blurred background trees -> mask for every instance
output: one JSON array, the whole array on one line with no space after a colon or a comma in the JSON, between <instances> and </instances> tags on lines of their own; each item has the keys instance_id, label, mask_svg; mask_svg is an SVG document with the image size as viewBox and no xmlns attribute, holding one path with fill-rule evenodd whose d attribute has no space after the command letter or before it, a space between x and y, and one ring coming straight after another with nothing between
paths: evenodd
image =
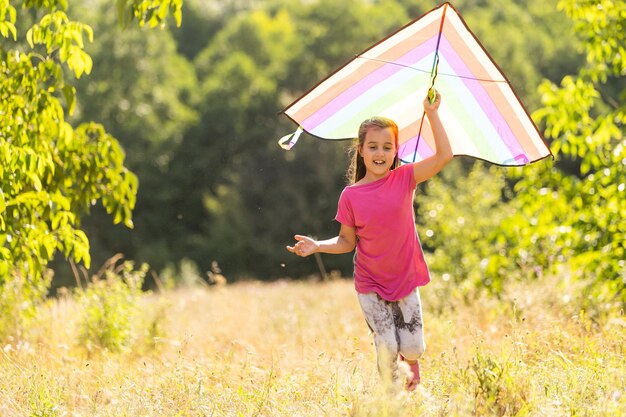
<instances>
[{"instance_id":1,"label":"blurred background trees","mask_svg":"<svg viewBox=\"0 0 626 417\"><path fill-rule=\"evenodd\" d=\"M139 185L133 217L134 230L113 223L103 202L96 203L81 224L90 242L92 263L96 268L119 251L129 259L149 263L156 272L175 271L192 261L203 276L216 260L226 277L269 279L320 274L315 258L301 260L283 250L296 232L327 238L336 234L339 226L333 220L347 162L346 143L325 142L305 137L288 153L277 147L276 140L296 127L277 113L333 70L368 46L440 3L408 0L289 1L285 0L186 0L182 6L183 25L161 25L149 30L151 16L144 15L145 25L120 26L115 1L93 0L70 5L67 15L92 27L94 42L84 46L92 61L91 73L71 82L76 89L75 112L67 119L72 126L98 121L126 152L125 167L136 174ZM624 288L624 101L624 2L599 1L595 10L578 1L459 0L453 3L510 80L544 132L557 158L517 170L486 166L469 159L457 159L441 176L419 188L417 200L418 230L429 255L432 272L458 285L497 291L509 277L525 279L539 274L559 272L578 279L612 283L610 300ZM352 255L321 256L326 270L351 275ZM74 280L63 255L50 264L55 270L54 286L68 285ZM16 7L17 26L34 18L28 10ZM166 2L176 16L177 2Z\"/></svg>"}]
</instances>

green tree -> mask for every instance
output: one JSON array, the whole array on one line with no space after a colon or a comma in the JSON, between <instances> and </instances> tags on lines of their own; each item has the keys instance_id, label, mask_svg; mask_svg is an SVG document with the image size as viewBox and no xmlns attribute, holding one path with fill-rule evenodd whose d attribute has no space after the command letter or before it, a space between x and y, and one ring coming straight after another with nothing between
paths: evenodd
<instances>
[{"instance_id":1,"label":"green tree","mask_svg":"<svg viewBox=\"0 0 626 417\"><path fill-rule=\"evenodd\" d=\"M551 147L560 165L538 164L531 170L525 170L516 187L523 197L521 211L502 228L507 233L517 262L532 263L577 279L584 279L593 283L588 290L596 296L595 301L626 300L624 289L626 282L626 139L625 134L626 106L626 1L606 1L590 2L574 0L561 0L559 6L572 20L583 45L586 61L576 74L564 76L559 85L546 81L540 87L544 106L533 114L545 127L545 135L552 140Z\"/></svg>"},{"instance_id":2,"label":"green tree","mask_svg":"<svg viewBox=\"0 0 626 417\"><path fill-rule=\"evenodd\" d=\"M218 32L224 28L235 16L242 13L246 13L255 6L260 3L256 0L185 0L183 6L183 13L185 17L185 24L177 28L171 28L172 34L176 40L178 51L184 56L191 61L208 45Z\"/></svg>"},{"instance_id":3,"label":"green tree","mask_svg":"<svg viewBox=\"0 0 626 417\"><path fill-rule=\"evenodd\" d=\"M109 1L99 1L87 10L75 10L82 20L91 23L98 41L87 48L94 62L94 68L89 78L81 79L75 84L81 100L76 107L75 121L100 120L109 132L119 140L127 155L126 166L137 174L140 184L134 216L134 230L108 226L110 221L100 204L83 223L92 243L94 262L99 264L119 252L134 260L147 261L156 268L164 266L164 260L170 256L169 250L172 228L178 222L177 215L169 203L179 186L168 181L172 160L179 149L186 130L197 122L197 81L193 65L177 53L170 29L154 30L132 27L122 30L117 24L115 17L106 13Z\"/></svg>"},{"instance_id":4,"label":"green tree","mask_svg":"<svg viewBox=\"0 0 626 417\"><path fill-rule=\"evenodd\" d=\"M278 137L276 126L280 80L284 79L293 52L299 49L294 23L286 12L280 11L273 16L262 10L254 10L232 19L196 58L195 62L200 83L201 103L199 107L202 122L187 135L172 165L172 185L176 184L178 195L172 204L184 216L177 223L179 233L171 242L172 254L179 259L188 255L205 271L215 259L223 266L227 274L250 274L257 268L255 230L251 226L259 223L258 204L253 203L257 190L249 184L253 176L267 177L256 169L256 160L265 160L268 146L279 148L269 138ZM267 190L264 185L258 190Z\"/></svg>"},{"instance_id":5,"label":"green tree","mask_svg":"<svg viewBox=\"0 0 626 417\"><path fill-rule=\"evenodd\" d=\"M322 236L338 232L333 220L346 166L344 146L304 138L295 150L287 153L277 146L276 140L294 127L286 118L278 117L278 111L337 66L352 58L356 53L407 21L402 8L393 2L369 4L357 0L345 2L322 1L306 4L276 1L233 18L197 56L195 62L201 86L201 124L187 135L173 164L177 171L171 178L181 194L172 204L184 213L179 225L177 240L172 241L172 250L180 260L182 251L206 270L217 259L227 276L250 275L261 277L298 276L317 271L315 261L295 262L283 248L298 230ZM330 270L339 258L330 256L326 261ZM340 262L348 271L349 257Z\"/></svg>"},{"instance_id":6,"label":"green tree","mask_svg":"<svg viewBox=\"0 0 626 417\"><path fill-rule=\"evenodd\" d=\"M46 294L50 279L44 272L47 264L58 251L78 262L90 263L89 242L81 226L81 220L95 202L100 201L115 222L132 227L131 212L134 206L137 187L137 177L124 166L124 153L117 141L98 124L85 123L73 128L66 119L75 109L75 89L64 71L65 66L77 78L89 73L94 63L84 49L85 40L92 41L94 31L84 23L70 20L66 13L67 2L60 0L25 0L17 9L6 0L0 3L0 35L6 39L0 47L0 173L0 310L19 317L22 311L30 315L38 300ZM151 11L153 2L119 2L121 12L129 9L140 24L161 21L167 16L161 11ZM17 30L16 21L24 15L34 17L36 22L24 34ZM163 0L176 15L180 8L175 1ZM6 307L13 304L16 312Z\"/></svg>"}]
</instances>

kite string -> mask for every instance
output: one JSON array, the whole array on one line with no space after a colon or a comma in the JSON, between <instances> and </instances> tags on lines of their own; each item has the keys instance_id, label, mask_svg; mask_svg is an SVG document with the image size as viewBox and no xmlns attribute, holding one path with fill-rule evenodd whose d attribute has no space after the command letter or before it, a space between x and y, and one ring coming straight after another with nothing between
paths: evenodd
<instances>
[{"instance_id":1,"label":"kite string","mask_svg":"<svg viewBox=\"0 0 626 417\"><path fill-rule=\"evenodd\" d=\"M432 104L436 98L436 93L434 87L435 81L437 77L438 73L439 55L436 49L433 65L433 69L431 71L431 81L429 89L427 95L429 102ZM425 110L424 109L422 116L418 133L415 147L412 162L415 162L417 154L419 144L421 137L421 133L425 116Z\"/></svg>"},{"instance_id":2,"label":"kite string","mask_svg":"<svg viewBox=\"0 0 626 417\"><path fill-rule=\"evenodd\" d=\"M438 74L439 55L437 50L435 53L435 57L433 66L433 70L431 72L431 83L428 92L428 97L430 104L434 103L436 96L434 88L434 84Z\"/></svg>"},{"instance_id":3,"label":"kite string","mask_svg":"<svg viewBox=\"0 0 626 417\"><path fill-rule=\"evenodd\" d=\"M438 74L439 54L438 52L444 24L446 12L448 4L446 3L444 6L441 19L438 36L437 43L435 50L435 54L433 62L433 66L431 70L431 84L427 95L428 101L432 104L436 98L436 93L434 89L434 84ZM420 127L418 133L415 148L413 155L413 161L414 163L416 158L424 120L426 114L424 109L420 123Z\"/></svg>"}]
</instances>

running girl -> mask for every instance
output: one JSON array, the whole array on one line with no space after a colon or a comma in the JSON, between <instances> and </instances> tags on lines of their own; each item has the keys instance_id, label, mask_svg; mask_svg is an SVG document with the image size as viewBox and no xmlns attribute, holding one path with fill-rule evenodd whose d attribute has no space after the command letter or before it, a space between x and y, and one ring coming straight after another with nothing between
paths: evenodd
<instances>
[{"instance_id":1,"label":"running girl","mask_svg":"<svg viewBox=\"0 0 626 417\"><path fill-rule=\"evenodd\" d=\"M438 92L433 103L425 98L424 108L432 129L436 148L433 156L416 163L399 166L398 155L398 127L392 120L380 117L371 118L361 124L351 166L347 172L353 183L342 190L335 219L341 224L338 236L327 240L317 241L302 235L295 235L297 243L286 248L291 252L303 257L319 252L336 254L351 252L356 248L354 274L355 286L366 321L374 334L379 372L390 370L393 379L398 380L398 359L407 362L413 375L406 382L407 390L414 390L420 380L418 360L425 350L421 302L418 288L428 283L430 279L415 227L413 204L416 185L430 178L441 170L452 158L452 150L438 114L441 98Z\"/></svg>"}]
</instances>

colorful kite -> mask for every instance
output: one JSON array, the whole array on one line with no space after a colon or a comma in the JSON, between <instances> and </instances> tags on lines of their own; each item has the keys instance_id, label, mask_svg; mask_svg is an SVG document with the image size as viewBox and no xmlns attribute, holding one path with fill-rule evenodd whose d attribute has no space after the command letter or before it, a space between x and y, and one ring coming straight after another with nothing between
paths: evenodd
<instances>
[{"instance_id":1,"label":"colorful kite","mask_svg":"<svg viewBox=\"0 0 626 417\"><path fill-rule=\"evenodd\" d=\"M442 93L443 100L439 110L440 117L449 136L454 154L471 156L504 166L516 166L528 164L551 155L538 130L503 74L457 12L448 2L429 12L363 52L321 82L282 111L299 126L296 132L281 139L279 144L288 150L293 146L303 130L318 138L340 140L354 138L361 122L371 116L383 116L393 119L399 126L399 157L404 162L417 162L432 155L434 142L428 120L424 115L422 102L432 86Z\"/></svg>"}]
</instances>

